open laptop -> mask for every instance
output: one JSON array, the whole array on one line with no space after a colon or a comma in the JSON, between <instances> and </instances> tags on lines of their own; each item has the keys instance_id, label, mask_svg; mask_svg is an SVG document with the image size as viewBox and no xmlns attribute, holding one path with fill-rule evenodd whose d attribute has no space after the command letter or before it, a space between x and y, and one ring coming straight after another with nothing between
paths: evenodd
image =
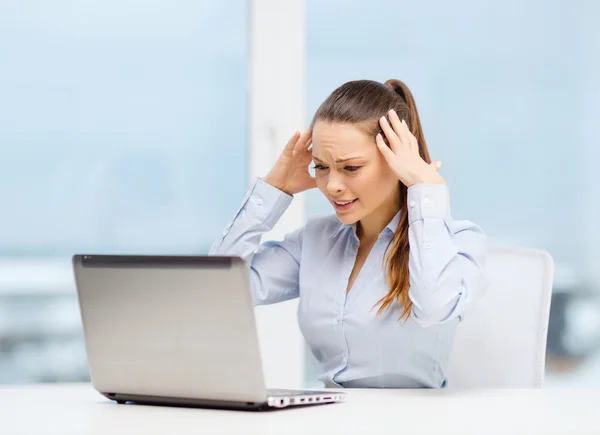
<instances>
[{"instance_id":1,"label":"open laptop","mask_svg":"<svg viewBox=\"0 0 600 435\"><path fill-rule=\"evenodd\" d=\"M265 386L249 283L248 268L241 258L209 256L136 256L114 255L75 255L72 260L85 337L85 342L92 384L101 394L120 403L131 402L258 410L280 408L295 405L311 405L345 401L346 394L336 391L268 390Z\"/></svg>"}]
</instances>

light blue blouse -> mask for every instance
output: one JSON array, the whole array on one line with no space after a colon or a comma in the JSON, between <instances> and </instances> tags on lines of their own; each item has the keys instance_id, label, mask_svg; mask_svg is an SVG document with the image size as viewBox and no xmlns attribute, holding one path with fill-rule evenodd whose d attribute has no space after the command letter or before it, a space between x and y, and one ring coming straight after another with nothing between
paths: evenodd
<instances>
[{"instance_id":1,"label":"light blue blouse","mask_svg":"<svg viewBox=\"0 0 600 435\"><path fill-rule=\"evenodd\" d=\"M472 303L483 294L487 286L483 271L486 248L485 235L479 227L468 221L452 220L451 214L448 185L420 184L408 188L410 297L414 305L408 321L398 321L401 310L397 303L378 316L376 303L388 293L384 265L384 252L399 222L400 211L380 234L348 294L346 290L359 245L355 225L344 225L333 215L310 218L304 226L286 235L283 241L270 241L260 244L261 235L272 229L294 198L258 178L245 197L235 217L211 248L210 255L233 255L243 257L249 266L252 297L255 305L269 304L299 297L298 316L299 326L310 349L323 368L319 378L326 387L383 388L446 387L446 368L456 328L461 318Z\"/></svg>"}]
</instances>

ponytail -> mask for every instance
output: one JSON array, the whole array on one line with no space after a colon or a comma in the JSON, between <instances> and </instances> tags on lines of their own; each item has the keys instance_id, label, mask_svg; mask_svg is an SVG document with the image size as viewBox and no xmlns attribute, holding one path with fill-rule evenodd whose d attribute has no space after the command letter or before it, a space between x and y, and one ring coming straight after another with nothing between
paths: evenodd
<instances>
[{"instance_id":1,"label":"ponytail","mask_svg":"<svg viewBox=\"0 0 600 435\"><path fill-rule=\"evenodd\" d=\"M378 303L380 307L377 314L379 314L392 305L396 300L401 308L400 320L409 319L413 304L408 295L410 285L409 268L409 227L407 201L407 187L400 182L400 218L398 226L387 248L385 261L389 291ZM420 154L424 161L430 164L430 158L427 148L415 101L408 87L400 80L391 79L385 82L385 85L392 89L402 100L405 106L403 112L408 119L405 119L411 132L417 140Z\"/></svg>"},{"instance_id":2,"label":"ponytail","mask_svg":"<svg viewBox=\"0 0 600 435\"><path fill-rule=\"evenodd\" d=\"M407 123L411 132L416 139L419 145L419 152L421 156L426 163L432 163L427 148L426 143L415 101L411 92L405 83L396 79L389 79L384 84L396 92L402 99L408 107L408 119L405 120Z\"/></svg>"}]
</instances>

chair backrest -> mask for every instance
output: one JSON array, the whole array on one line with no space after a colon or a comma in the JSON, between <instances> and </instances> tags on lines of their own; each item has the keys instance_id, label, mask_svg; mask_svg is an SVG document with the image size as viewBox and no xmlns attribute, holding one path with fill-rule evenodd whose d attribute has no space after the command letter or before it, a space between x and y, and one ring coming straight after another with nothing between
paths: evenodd
<instances>
[{"instance_id":1,"label":"chair backrest","mask_svg":"<svg viewBox=\"0 0 600 435\"><path fill-rule=\"evenodd\" d=\"M518 388L541 387L544 379L546 346L553 278L553 258L545 251L520 248L492 247L488 252L485 269L490 285L485 295L467 312L458 326L447 377L449 388L492 388L509 387Z\"/></svg>"}]
</instances>

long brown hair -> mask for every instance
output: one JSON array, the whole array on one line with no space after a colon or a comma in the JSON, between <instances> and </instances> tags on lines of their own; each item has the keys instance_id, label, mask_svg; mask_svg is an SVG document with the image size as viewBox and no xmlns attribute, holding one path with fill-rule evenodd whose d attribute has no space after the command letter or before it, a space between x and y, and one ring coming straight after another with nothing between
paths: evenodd
<instances>
[{"instance_id":1,"label":"long brown hair","mask_svg":"<svg viewBox=\"0 0 600 435\"><path fill-rule=\"evenodd\" d=\"M431 162L416 105L411 92L402 81L391 79L383 83L367 80L350 81L337 88L319 107L311 123L313 127L317 121L351 124L361 129L375 141L375 137L379 132L386 141L385 136L379 124L379 118L387 114L390 109L394 109L400 118L406 121L411 132L418 141L420 155L427 164ZM389 293L376 304L380 306L378 315L397 301L402 308L400 319L408 319L413 305L408 295L409 285L409 251L407 197L407 187L400 182L400 220L396 231L386 250L385 260Z\"/></svg>"}]
</instances>

